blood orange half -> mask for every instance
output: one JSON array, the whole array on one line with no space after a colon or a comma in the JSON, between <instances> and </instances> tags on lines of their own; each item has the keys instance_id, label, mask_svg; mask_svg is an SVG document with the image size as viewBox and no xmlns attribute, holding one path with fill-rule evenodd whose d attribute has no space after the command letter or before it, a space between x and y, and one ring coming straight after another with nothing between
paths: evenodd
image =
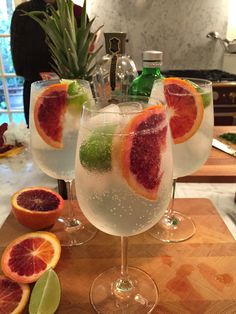
<instances>
[{"instance_id":1,"label":"blood orange half","mask_svg":"<svg viewBox=\"0 0 236 314\"><path fill-rule=\"evenodd\" d=\"M30 289L28 284L19 284L4 276L0 275L0 314L4 314L8 313L15 314L22 313L28 301L30 293Z\"/></svg>"},{"instance_id":2,"label":"blood orange half","mask_svg":"<svg viewBox=\"0 0 236 314\"><path fill-rule=\"evenodd\" d=\"M36 281L47 269L55 267L60 257L61 251L61 246L59 241L55 235L49 232L40 231L25 234L17 238L10 243L5 249L2 256L1 263L3 273L8 277L14 281L21 283L31 283Z\"/></svg>"},{"instance_id":3,"label":"blood orange half","mask_svg":"<svg viewBox=\"0 0 236 314\"><path fill-rule=\"evenodd\" d=\"M12 211L17 220L23 225L33 230L38 230L47 228L52 226L60 215L64 207L64 201L62 197L56 192L50 189L43 187L29 187L18 191L13 195L11 199Z\"/></svg>"},{"instance_id":4,"label":"blood orange half","mask_svg":"<svg viewBox=\"0 0 236 314\"><path fill-rule=\"evenodd\" d=\"M162 173L160 169L161 161L161 155L165 149L167 128L165 116L165 111L162 106L156 106L148 109L132 118L122 132L125 136L122 137L121 142L118 146L114 143L113 155L116 159L118 157L123 176L126 180L129 186L138 194L148 199L153 200L157 199L157 194L160 183L162 177Z\"/></svg>"},{"instance_id":5,"label":"blood orange half","mask_svg":"<svg viewBox=\"0 0 236 314\"><path fill-rule=\"evenodd\" d=\"M204 112L204 108L203 99L201 95L197 90L191 83L192 82L182 79L173 77L164 79L164 92L165 96L168 106L171 110L170 124L172 136L173 140L175 144L182 143L186 141L193 136L200 126L203 118Z\"/></svg>"},{"instance_id":6,"label":"blood orange half","mask_svg":"<svg viewBox=\"0 0 236 314\"><path fill-rule=\"evenodd\" d=\"M63 127L64 117L67 105L67 84L54 84L47 87L38 97L35 104L34 111L34 118L35 126L39 134L44 141L49 145L56 148L62 148L63 146L62 140L63 134Z\"/></svg>"}]
</instances>

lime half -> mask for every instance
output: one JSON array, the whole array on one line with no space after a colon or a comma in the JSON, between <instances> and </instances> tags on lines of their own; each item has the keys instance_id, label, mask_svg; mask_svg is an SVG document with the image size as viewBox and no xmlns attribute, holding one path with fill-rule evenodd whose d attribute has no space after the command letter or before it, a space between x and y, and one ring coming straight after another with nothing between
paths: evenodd
<instances>
[{"instance_id":1,"label":"lime half","mask_svg":"<svg viewBox=\"0 0 236 314\"><path fill-rule=\"evenodd\" d=\"M113 134L115 130L116 126L114 125L106 125L108 126L103 126L96 129L93 132L87 140L83 142L80 148L80 161L83 167L91 171L96 171L103 172L111 170L112 156L112 146Z\"/></svg>"}]
</instances>

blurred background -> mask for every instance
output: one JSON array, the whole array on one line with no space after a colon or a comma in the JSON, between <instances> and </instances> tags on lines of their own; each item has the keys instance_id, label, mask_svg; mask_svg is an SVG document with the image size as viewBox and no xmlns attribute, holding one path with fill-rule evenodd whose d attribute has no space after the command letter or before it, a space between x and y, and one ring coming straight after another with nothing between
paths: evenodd
<instances>
[{"instance_id":1,"label":"blurred background","mask_svg":"<svg viewBox=\"0 0 236 314\"><path fill-rule=\"evenodd\" d=\"M94 27L105 24L98 42L104 44L103 32L127 32L126 52L131 56L140 71L142 67L141 61L141 54L143 50L163 50L163 70L180 69L215 69L224 70L224 60L228 53L221 41L206 36L211 32L218 32L221 38L231 40L236 39L236 0L115 0L111 1L99 0L87 0L88 14L90 18L96 17ZM22 88L22 79L15 76L14 70L11 59L9 30L11 17L16 5L25 1L15 0L1 0L0 17L0 123L14 121L18 123L23 119ZM84 5L82 0L74 0L75 4ZM104 47L99 56L105 55ZM235 60L236 66L236 54L234 54Z\"/></svg>"}]
</instances>

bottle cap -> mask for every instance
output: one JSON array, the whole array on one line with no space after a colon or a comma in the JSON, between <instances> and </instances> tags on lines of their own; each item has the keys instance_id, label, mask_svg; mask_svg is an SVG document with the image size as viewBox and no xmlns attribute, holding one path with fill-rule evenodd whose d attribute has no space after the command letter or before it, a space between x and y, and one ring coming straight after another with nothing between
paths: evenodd
<instances>
[{"instance_id":1,"label":"bottle cap","mask_svg":"<svg viewBox=\"0 0 236 314\"><path fill-rule=\"evenodd\" d=\"M163 52L161 51L150 50L146 51L143 51L143 55L142 58L144 62L152 61L153 62L157 62L161 63L162 62Z\"/></svg>"}]
</instances>

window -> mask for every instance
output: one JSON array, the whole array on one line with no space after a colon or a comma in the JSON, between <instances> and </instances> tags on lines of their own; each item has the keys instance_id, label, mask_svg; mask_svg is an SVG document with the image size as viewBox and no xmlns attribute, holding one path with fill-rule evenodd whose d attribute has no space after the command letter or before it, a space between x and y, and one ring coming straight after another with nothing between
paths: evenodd
<instances>
[{"instance_id":1,"label":"window","mask_svg":"<svg viewBox=\"0 0 236 314\"><path fill-rule=\"evenodd\" d=\"M12 14L15 8L14 0L1 0L0 15L0 125L4 122L8 123L13 121L19 123L23 120L24 122L23 105L23 79L15 75L14 69L11 57L10 44L10 26Z\"/></svg>"}]
</instances>

